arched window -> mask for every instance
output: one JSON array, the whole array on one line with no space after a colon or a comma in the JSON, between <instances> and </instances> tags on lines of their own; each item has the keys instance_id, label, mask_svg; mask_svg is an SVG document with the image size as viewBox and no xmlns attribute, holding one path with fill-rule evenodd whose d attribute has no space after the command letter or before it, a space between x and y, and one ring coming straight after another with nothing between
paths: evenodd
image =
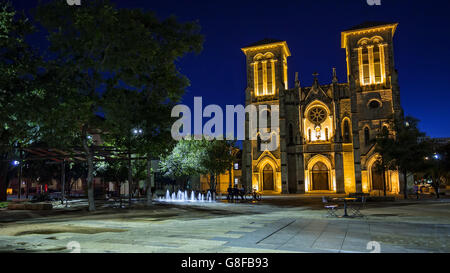
<instances>
[{"instance_id":1,"label":"arched window","mask_svg":"<svg viewBox=\"0 0 450 273\"><path fill-rule=\"evenodd\" d=\"M379 45L375 45L373 49L373 53L374 71L375 76L374 74L375 83L380 83L382 82L381 71L381 66L380 51L380 47Z\"/></svg>"},{"instance_id":2,"label":"arched window","mask_svg":"<svg viewBox=\"0 0 450 273\"><path fill-rule=\"evenodd\" d=\"M271 52L264 53L264 55L260 53L256 55L253 59L254 60L253 64L254 76L254 84L255 94L258 96L273 95L275 92L275 64L276 60Z\"/></svg>"},{"instance_id":3,"label":"arched window","mask_svg":"<svg viewBox=\"0 0 450 273\"><path fill-rule=\"evenodd\" d=\"M377 100L371 100L369 103L369 108L372 109L376 109L380 107L381 106L379 101Z\"/></svg>"},{"instance_id":4,"label":"arched window","mask_svg":"<svg viewBox=\"0 0 450 273\"><path fill-rule=\"evenodd\" d=\"M368 146L370 143L370 132L368 127L365 127L364 132L364 140L365 146Z\"/></svg>"},{"instance_id":5,"label":"arched window","mask_svg":"<svg viewBox=\"0 0 450 273\"><path fill-rule=\"evenodd\" d=\"M350 142L350 128L348 119L345 119L344 121L343 132L344 130L343 134L344 142Z\"/></svg>"},{"instance_id":6,"label":"arched window","mask_svg":"<svg viewBox=\"0 0 450 273\"><path fill-rule=\"evenodd\" d=\"M362 56L361 63L362 67L361 68L362 70L363 84L370 84L370 72L369 55L369 51L367 47L363 47L365 48L362 48Z\"/></svg>"},{"instance_id":7,"label":"arched window","mask_svg":"<svg viewBox=\"0 0 450 273\"><path fill-rule=\"evenodd\" d=\"M288 131L289 135L289 144L293 144L294 142L293 128L292 124L289 124L288 129L289 133Z\"/></svg>"},{"instance_id":8,"label":"arched window","mask_svg":"<svg viewBox=\"0 0 450 273\"><path fill-rule=\"evenodd\" d=\"M358 43L359 47L359 60L360 80L362 85L377 84L383 83L385 79L385 61L384 46L382 37L378 36L375 36L370 39L366 37L361 39Z\"/></svg>"},{"instance_id":9,"label":"arched window","mask_svg":"<svg viewBox=\"0 0 450 273\"><path fill-rule=\"evenodd\" d=\"M389 134L389 130L387 126L385 124L382 128L382 135L386 136L387 135Z\"/></svg>"}]
</instances>

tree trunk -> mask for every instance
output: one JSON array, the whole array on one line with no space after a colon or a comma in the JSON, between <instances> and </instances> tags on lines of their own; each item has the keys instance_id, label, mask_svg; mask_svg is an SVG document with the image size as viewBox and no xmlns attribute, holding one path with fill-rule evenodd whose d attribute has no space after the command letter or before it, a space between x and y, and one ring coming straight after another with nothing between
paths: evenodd
<instances>
[{"instance_id":1,"label":"tree trunk","mask_svg":"<svg viewBox=\"0 0 450 273\"><path fill-rule=\"evenodd\" d=\"M383 185L383 189L384 197L386 197L386 179L385 168L383 164L382 167L382 171Z\"/></svg>"},{"instance_id":2,"label":"tree trunk","mask_svg":"<svg viewBox=\"0 0 450 273\"><path fill-rule=\"evenodd\" d=\"M407 171L405 170L403 170L404 182L404 189L403 187L404 195L404 199L408 199L408 195L407 182Z\"/></svg>"},{"instance_id":3,"label":"tree trunk","mask_svg":"<svg viewBox=\"0 0 450 273\"><path fill-rule=\"evenodd\" d=\"M132 170L131 153L129 150L128 159L128 191L128 196L129 206L131 206L132 200L131 193L132 195Z\"/></svg>"},{"instance_id":4,"label":"tree trunk","mask_svg":"<svg viewBox=\"0 0 450 273\"><path fill-rule=\"evenodd\" d=\"M152 192L151 188L152 184L153 171L151 169L151 159L150 155L147 155L147 170L146 189L146 204L147 206L151 206L152 204Z\"/></svg>"},{"instance_id":5,"label":"tree trunk","mask_svg":"<svg viewBox=\"0 0 450 273\"><path fill-rule=\"evenodd\" d=\"M215 200L215 192L216 188L215 179L215 175L213 174L211 174L210 183L211 192L212 200Z\"/></svg>"},{"instance_id":6,"label":"tree trunk","mask_svg":"<svg viewBox=\"0 0 450 273\"><path fill-rule=\"evenodd\" d=\"M86 153L87 160L88 164L88 168L87 183L88 191L87 189L88 195L89 211L95 211L95 207L94 190L94 186L93 179L94 181L93 173L94 169L93 162L93 153L92 149L87 142L87 135L85 130L83 130L83 147Z\"/></svg>"},{"instance_id":7,"label":"tree trunk","mask_svg":"<svg viewBox=\"0 0 450 273\"><path fill-rule=\"evenodd\" d=\"M65 184L66 180L65 173L65 162L63 159L63 162L61 164L61 173L62 187L61 204L65 203L64 202L65 196Z\"/></svg>"},{"instance_id":8,"label":"tree trunk","mask_svg":"<svg viewBox=\"0 0 450 273\"><path fill-rule=\"evenodd\" d=\"M6 194L8 183L8 178L7 180L8 172L8 162L4 161L5 162L1 162L0 177L0 201L6 201L7 199L7 192Z\"/></svg>"},{"instance_id":9,"label":"tree trunk","mask_svg":"<svg viewBox=\"0 0 450 273\"><path fill-rule=\"evenodd\" d=\"M88 155L88 174L87 179L88 193L89 211L94 211L96 210L95 205L94 192L94 188L93 165L93 155L91 150Z\"/></svg>"}]
</instances>

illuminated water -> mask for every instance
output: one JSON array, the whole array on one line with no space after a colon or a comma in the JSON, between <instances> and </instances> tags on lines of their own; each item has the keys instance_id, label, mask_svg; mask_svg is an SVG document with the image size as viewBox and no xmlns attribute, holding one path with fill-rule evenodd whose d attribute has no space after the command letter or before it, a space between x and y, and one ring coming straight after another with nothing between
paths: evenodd
<instances>
[{"instance_id":1,"label":"illuminated water","mask_svg":"<svg viewBox=\"0 0 450 273\"><path fill-rule=\"evenodd\" d=\"M175 192L171 193L167 189L165 197L161 197L157 200L167 202L213 202L211 193L209 191L206 196L206 198L204 194L200 193L196 196L194 191L191 191L188 195L188 191L184 191L184 192L180 190L176 193Z\"/></svg>"}]
</instances>

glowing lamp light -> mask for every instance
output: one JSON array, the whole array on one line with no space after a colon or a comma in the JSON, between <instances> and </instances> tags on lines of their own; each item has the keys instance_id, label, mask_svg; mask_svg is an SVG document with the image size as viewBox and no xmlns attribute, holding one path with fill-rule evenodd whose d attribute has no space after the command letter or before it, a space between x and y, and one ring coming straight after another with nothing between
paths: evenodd
<instances>
[{"instance_id":1,"label":"glowing lamp light","mask_svg":"<svg viewBox=\"0 0 450 273\"><path fill-rule=\"evenodd\" d=\"M21 163L20 162L16 160L15 159L12 163L12 165L17 166Z\"/></svg>"},{"instance_id":2,"label":"glowing lamp light","mask_svg":"<svg viewBox=\"0 0 450 273\"><path fill-rule=\"evenodd\" d=\"M436 153L433 157L436 159L439 159L439 155L437 154Z\"/></svg>"}]
</instances>

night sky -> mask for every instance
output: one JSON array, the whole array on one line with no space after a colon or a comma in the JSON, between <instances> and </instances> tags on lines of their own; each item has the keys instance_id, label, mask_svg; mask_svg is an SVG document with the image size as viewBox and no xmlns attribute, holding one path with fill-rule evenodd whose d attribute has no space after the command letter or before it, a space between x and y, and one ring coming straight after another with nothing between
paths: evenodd
<instances>
[{"instance_id":1,"label":"night sky","mask_svg":"<svg viewBox=\"0 0 450 273\"><path fill-rule=\"evenodd\" d=\"M174 14L182 21L199 21L205 38L204 49L199 55L191 54L179 62L180 71L192 81L183 99L183 103L192 106L194 96L203 96L203 104L219 104L225 108L226 104L244 104L246 83L245 58L240 49L246 45L264 38L270 38L286 40L293 56L288 58L289 80L289 88L293 87L294 75L298 71L302 86L311 86L313 78L312 73L318 71L320 84L327 84L331 82L332 67L337 67L339 82L346 82L346 73L345 50L340 48L340 32L365 21L399 22L394 42L395 65L399 72L402 106L407 115L411 115L421 120L420 128L432 137L450 137L450 55L448 51L450 43L450 1L438 0L421 1L403 0L381 0L381 6L369 6L365 0L330 0L250 1L246 0L236 1L197 0L193 1L171 0L158 1L154 0L115 0L118 7L152 9L161 19ZM15 6L20 9L27 9L35 5L37 1L13 0Z\"/></svg>"}]
</instances>

